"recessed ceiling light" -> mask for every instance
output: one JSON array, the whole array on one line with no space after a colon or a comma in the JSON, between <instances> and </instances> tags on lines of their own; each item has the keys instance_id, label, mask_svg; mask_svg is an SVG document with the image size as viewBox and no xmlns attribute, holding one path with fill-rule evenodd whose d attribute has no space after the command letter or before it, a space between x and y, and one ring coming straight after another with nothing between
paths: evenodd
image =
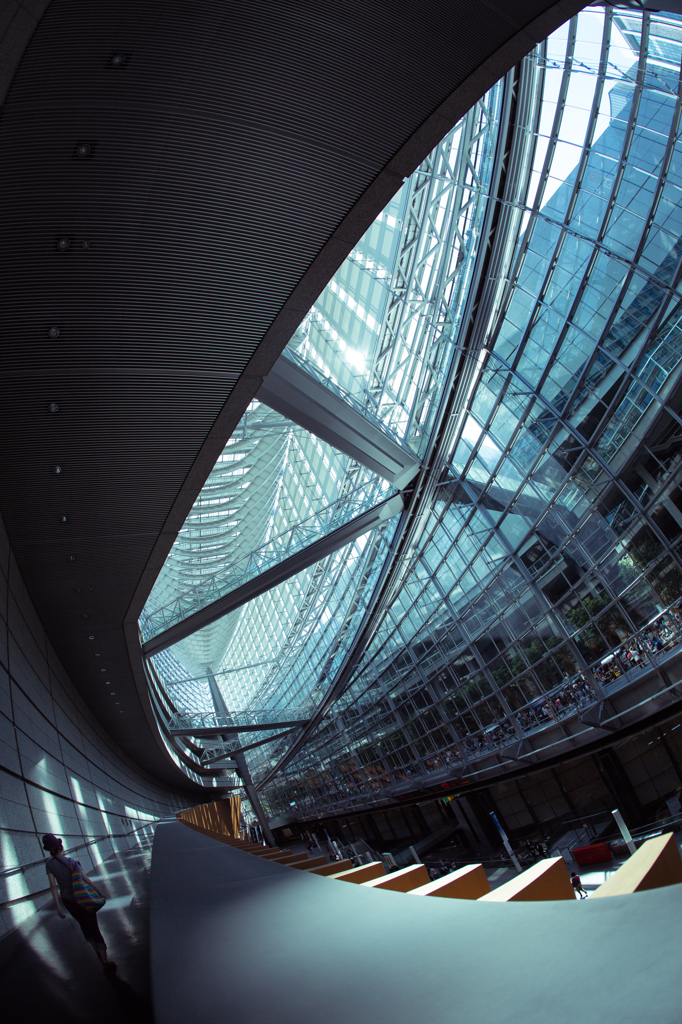
<instances>
[{"instance_id":1,"label":"recessed ceiling light","mask_svg":"<svg viewBox=\"0 0 682 1024\"><path fill-rule=\"evenodd\" d=\"M57 339L60 335L60 330L57 326L53 326L48 329L47 335L51 339Z\"/></svg>"},{"instance_id":2,"label":"recessed ceiling light","mask_svg":"<svg viewBox=\"0 0 682 1024\"><path fill-rule=\"evenodd\" d=\"M89 249L91 246L91 242L88 240L84 240L81 244L82 249Z\"/></svg>"},{"instance_id":3,"label":"recessed ceiling light","mask_svg":"<svg viewBox=\"0 0 682 1024\"><path fill-rule=\"evenodd\" d=\"M62 523L66 523L68 522L68 518L66 515L62 515L64 516L61 516L61 521Z\"/></svg>"},{"instance_id":4,"label":"recessed ceiling light","mask_svg":"<svg viewBox=\"0 0 682 1024\"><path fill-rule=\"evenodd\" d=\"M95 640L95 636L94 635L90 635L89 638L89 640Z\"/></svg>"},{"instance_id":5,"label":"recessed ceiling light","mask_svg":"<svg viewBox=\"0 0 682 1024\"><path fill-rule=\"evenodd\" d=\"M105 685L111 685L111 682L109 681L105 681Z\"/></svg>"},{"instance_id":6,"label":"recessed ceiling light","mask_svg":"<svg viewBox=\"0 0 682 1024\"><path fill-rule=\"evenodd\" d=\"M50 402L48 406L48 411L51 413L56 413L59 411L59 407L58 403L54 402Z\"/></svg>"},{"instance_id":7,"label":"recessed ceiling light","mask_svg":"<svg viewBox=\"0 0 682 1024\"><path fill-rule=\"evenodd\" d=\"M71 247L71 242L69 238L65 237L60 237L57 241L57 249L62 252L66 251Z\"/></svg>"},{"instance_id":8,"label":"recessed ceiling light","mask_svg":"<svg viewBox=\"0 0 682 1024\"><path fill-rule=\"evenodd\" d=\"M83 159L88 157L92 155L93 151L93 146L89 143L82 143L77 145L75 151L75 155L79 158Z\"/></svg>"},{"instance_id":9,"label":"recessed ceiling light","mask_svg":"<svg viewBox=\"0 0 682 1024\"><path fill-rule=\"evenodd\" d=\"M82 616L83 619L88 619L89 617L90 616L86 613L83 613Z\"/></svg>"},{"instance_id":10,"label":"recessed ceiling light","mask_svg":"<svg viewBox=\"0 0 682 1024\"><path fill-rule=\"evenodd\" d=\"M128 61L128 55L121 52L117 52L112 55L109 60L110 67L119 68L125 67Z\"/></svg>"},{"instance_id":11,"label":"recessed ceiling light","mask_svg":"<svg viewBox=\"0 0 682 1024\"><path fill-rule=\"evenodd\" d=\"M96 652L95 657L101 657L101 654Z\"/></svg>"},{"instance_id":12,"label":"recessed ceiling light","mask_svg":"<svg viewBox=\"0 0 682 1024\"><path fill-rule=\"evenodd\" d=\"M56 475L60 475L63 471L63 469L61 465L54 465L53 468L53 473Z\"/></svg>"},{"instance_id":13,"label":"recessed ceiling light","mask_svg":"<svg viewBox=\"0 0 682 1024\"><path fill-rule=\"evenodd\" d=\"M71 562L75 562L76 560L76 556L74 555L70 555L66 556L68 561Z\"/></svg>"},{"instance_id":14,"label":"recessed ceiling light","mask_svg":"<svg viewBox=\"0 0 682 1024\"><path fill-rule=\"evenodd\" d=\"M106 673L107 670L104 668L100 670L102 673Z\"/></svg>"}]
</instances>

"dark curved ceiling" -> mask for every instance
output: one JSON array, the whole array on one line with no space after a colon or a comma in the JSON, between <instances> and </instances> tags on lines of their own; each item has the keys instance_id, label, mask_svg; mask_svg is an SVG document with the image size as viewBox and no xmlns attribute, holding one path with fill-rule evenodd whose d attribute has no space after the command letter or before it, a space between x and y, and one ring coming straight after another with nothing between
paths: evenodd
<instances>
[{"instance_id":1,"label":"dark curved ceiling","mask_svg":"<svg viewBox=\"0 0 682 1024\"><path fill-rule=\"evenodd\" d=\"M580 2L423 0L420 4L374 0L294 0L237 5L223 0L52 0L33 30L45 3L6 1L0 48L9 89L0 121L0 270L3 286L3 340L0 358L0 420L2 433L0 506L23 578L49 636L77 686L110 733L142 767L176 784L184 781L159 744L144 689L135 683L123 630L134 634L134 622L188 509L235 424L303 316L353 245L414 167L477 98L537 42L583 6Z\"/></svg>"}]
</instances>

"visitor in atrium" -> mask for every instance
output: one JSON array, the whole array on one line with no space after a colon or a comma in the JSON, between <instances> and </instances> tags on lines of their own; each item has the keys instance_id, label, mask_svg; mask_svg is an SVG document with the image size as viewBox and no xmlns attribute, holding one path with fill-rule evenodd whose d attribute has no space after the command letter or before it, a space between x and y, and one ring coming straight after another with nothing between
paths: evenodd
<instances>
[{"instance_id":1,"label":"visitor in atrium","mask_svg":"<svg viewBox=\"0 0 682 1024\"><path fill-rule=\"evenodd\" d=\"M584 888L581 881L580 877L577 872L573 872L571 876L571 881L574 891L578 894L580 899L587 898L588 894Z\"/></svg>"},{"instance_id":2,"label":"visitor in atrium","mask_svg":"<svg viewBox=\"0 0 682 1024\"><path fill-rule=\"evenodd\" d=\"M103 897L101 891L85 874L79 861L64 855L63 842L53 834L45 834L42 839L42 847L50 853L46 866L51 892L59 917L65 920L67 911L78 923L85 939L91 944L105 970L112 973L116 971L116 964L108 959L106 943L100 931L95 911L83 908L75 899L72 882L74 869L79 871L84 882Z\"/></svg>"}]
</instances>

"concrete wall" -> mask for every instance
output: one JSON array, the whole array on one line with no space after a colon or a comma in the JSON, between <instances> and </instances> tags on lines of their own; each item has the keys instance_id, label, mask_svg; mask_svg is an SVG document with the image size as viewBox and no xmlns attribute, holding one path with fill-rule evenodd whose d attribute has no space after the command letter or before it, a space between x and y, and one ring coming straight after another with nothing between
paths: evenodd
<instances>
[{"instance_id":1,"label":"concrete wall","mask_svg":"<svg viewBox=\"0 0 682 1024\"><path fill-rule=\"evenodd\" d=\"M47 830L64 837L66 848L78 846L94 837L110 836L75 854L87 870L115 850L126 848L139 842L131 832L148 821L174 813L188 801L146 776L108 737L70 681L46 637L22 581L0 519L0 935L4 934L46 902L46 895L24 898L46 888L47 880L43 863L21 872L10 869L43 858L39 837Z\"/></svg>"}]
</instances>

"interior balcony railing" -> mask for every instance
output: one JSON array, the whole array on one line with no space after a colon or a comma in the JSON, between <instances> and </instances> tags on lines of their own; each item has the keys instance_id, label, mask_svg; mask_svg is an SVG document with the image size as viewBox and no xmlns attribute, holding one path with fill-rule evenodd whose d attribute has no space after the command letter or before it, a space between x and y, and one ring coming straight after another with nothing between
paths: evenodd
<instances>
[{"instance_id":1,"label":"interior balcony railing","mask_svg":"<svg viewBox=\"0 0 682 1024\"><path fill-rule=\"evenodd\" d=\"M172 736L192 736L200 738L225 734L245 732L257 732L291 727L305 724L309 717L309 711L304 708L288 708L284 709L255 710L226 713L202 713L178 712L172 715L167 724Z\"/></svg>"},{"instance_id":2,"label":"interior balcony railing","mask_svg":"<svg viewBox=\"0 0 682 1024\"><path fill-rule=\"evenodd\" d=\"M602 696L597 696L582 671L568 676L559 684L499 722L460 738L459 742L398 769L381 771L361 781L363 766L346 767L342 779L331 779L333 768L322 772L329 778L327 793L304 793L293 776L289 778L287 793L294 793L295 816L319 816L385 802L406 792L475 775L480 767L495 757L498 774L501 762L518 765L530 756L533 760L552 755L552 749L565 742L566 735L550 737L544 745L537 740L558 726L572 722L585 726L583 740L594 737L593 729L616 730L622 715L637 709L646 717L646 706L677 686L666 674L666 667L682 655L682 612L678 601L659 613L644 627L622 640L621 644L592 666L592 674L598 682ZM625 700L618 709L608 707L610 699L628 690L632 691L632 701ZM280 807L272 793L269 801L273 813L292 813L291 799ZM645 681L650 684L643 700L636 684Z\"/></svg>"}]
</instances>

